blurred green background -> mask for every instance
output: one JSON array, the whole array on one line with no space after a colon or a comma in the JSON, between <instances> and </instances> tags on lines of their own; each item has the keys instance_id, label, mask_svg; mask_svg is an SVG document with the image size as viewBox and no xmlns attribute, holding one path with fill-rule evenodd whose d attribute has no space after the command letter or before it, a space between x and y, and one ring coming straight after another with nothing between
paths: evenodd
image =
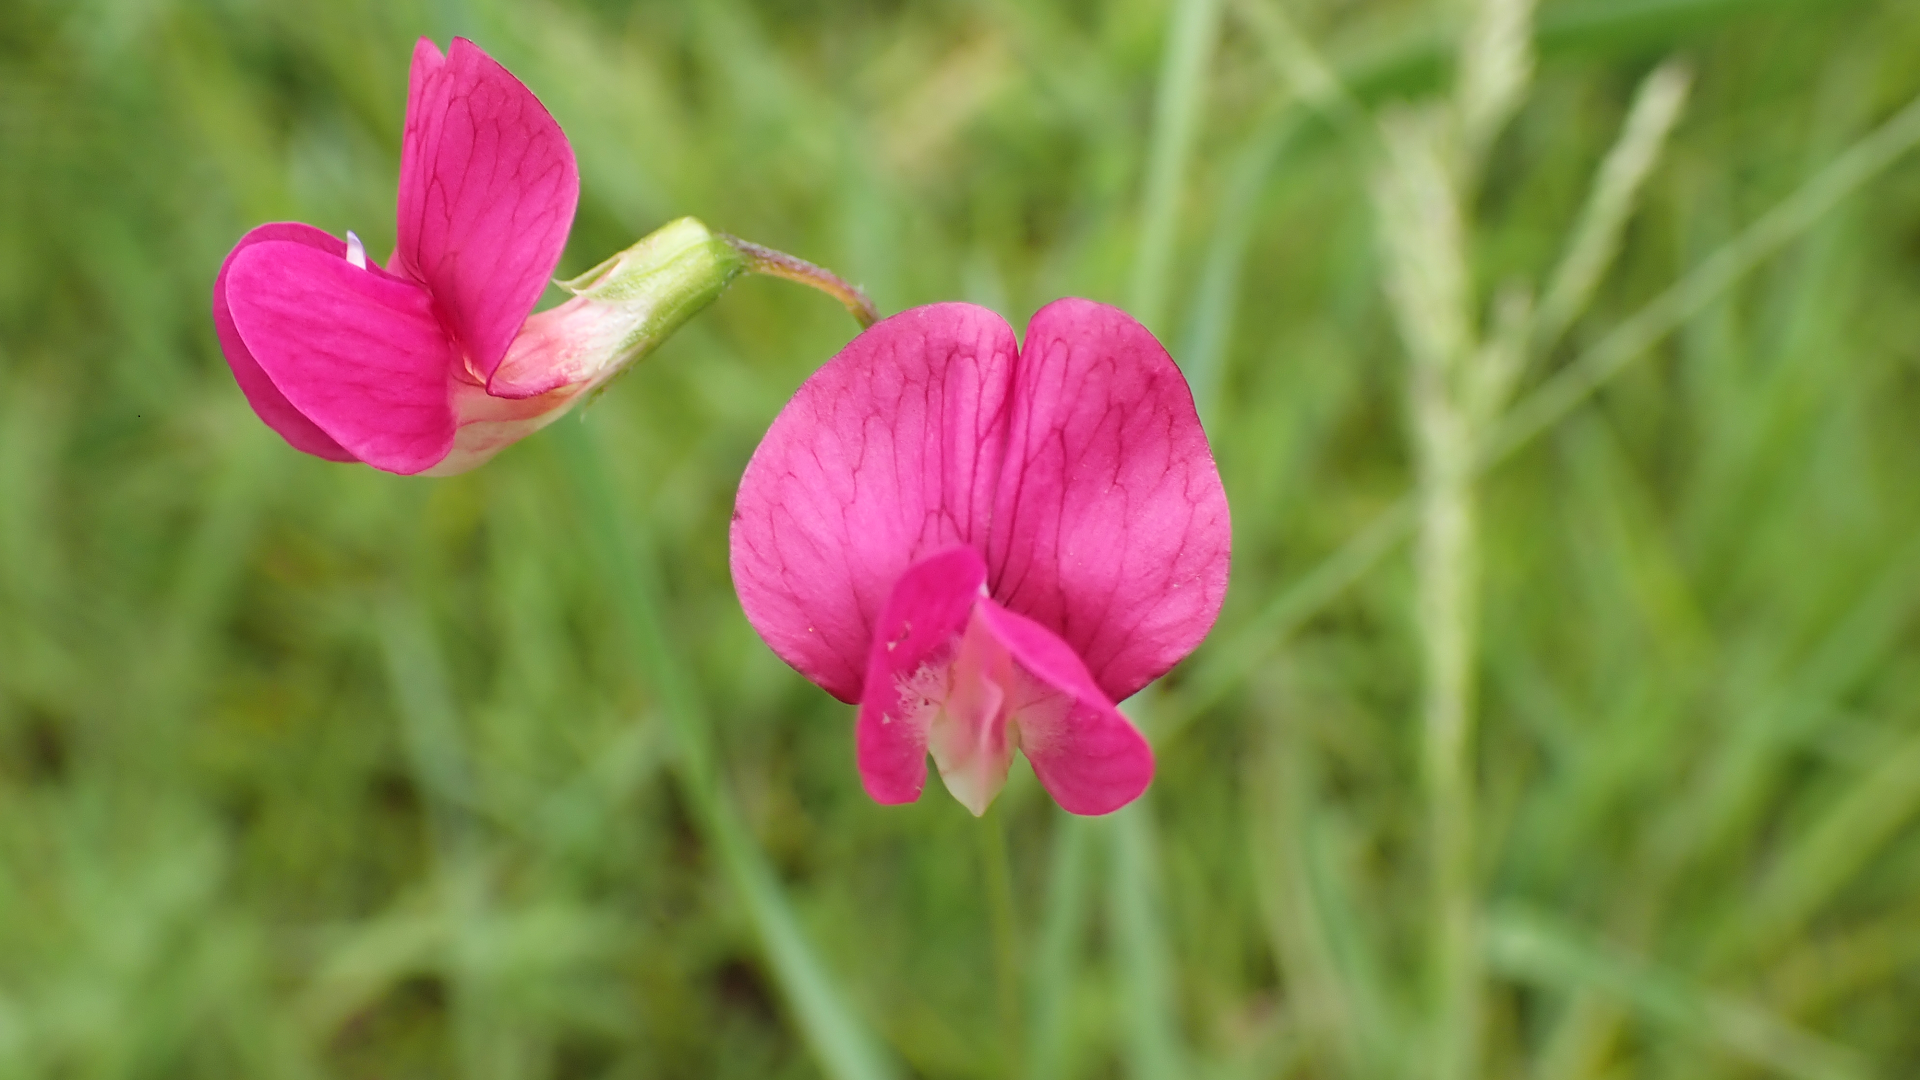
<instances>
[{"instance_id":1,"label":"blurred green background","mask_svg":"<svg viewBox=\"0 0 1920 1080\"><path fill-rule=\"evenodd\" d=\"M1386 295L1372 115L1392 103L1451 98L1456 42L1475 5L1379 0L942 0L938 2L7 0L0 4L0 1077L1357 1077L1441 1076L1429 795L1421 773L1422 630L1399 500L1415 481L1406 350ZM1920 6L1903 0L1546 0L1537 17L1538 71L1464 202L1472 311L1489 328L1504 286L1548 280L1645 73L1679 56L1693 90L1590 303L1519 375L1522 400L1683 278L1697 284L1612 375L1483 478L1471 901L1483 970L1476 1076L1526 1078L1920 1076L1920 160L1888 152L1865 183L1742 249L1724 247L1920 91ZM208 291L225 250L256 222L300 219L389 251L408 58L420 35L473 37L544 99L580 155L584 197L561 273L577 273L681 213L836 268L889 310L950 297L990 304L1014 322L1067 293L1130 305L1190 369L1235 512L1233 589L1214 637L1139 710L1160 758L1150 797L1110 821L1069 822L1022 773L983 825L934 785L919 805L886 810L864 797L851 762L851 714L773 658L740 615L726 575L726 527L739 471L788 393L855 330L831 301L777 281L748 279L586 410L464 477L429 482L301 457L254 419L219 358Z\"/></svg>"}]
</instances>

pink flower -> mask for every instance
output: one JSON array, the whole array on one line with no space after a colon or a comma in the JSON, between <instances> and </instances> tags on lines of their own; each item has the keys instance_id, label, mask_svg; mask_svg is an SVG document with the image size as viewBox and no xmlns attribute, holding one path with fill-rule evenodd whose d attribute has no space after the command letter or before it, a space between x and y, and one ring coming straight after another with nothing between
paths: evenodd
<instances>
[{"instance_id":1,"label":"pink flower","mask_svg":"<svg viewBox=\"0 0 1920 1080\"><path fill-rule=\"evenodd\" d=\"M999 792L1017 748L1061 807L1078 814L1107 814L1136 798L1152 779L1153 756L1144 738L1115 706L1187 656L1209 631L1225 594L1231 533L1224 492L1182 374L1146 329L1116 308L1069 298L1044 307L1030 322L1024 351L1003 319L980 307L954 303L912 309L869 328L806 382L775 421L745 470L732 525L731 571L747 617L777 654L839 700L858 703L857 758L866 790L881 803L913 802L924 786L929 749L950 792L978 816Z\"/></svg>"},{"instance_id":2,"label":"pink flower","mask_svg":"<svg viewBox=\"0 0 1920 1080\"><path fill-rule=\"evenodd\" d=\"M451 473L477 465L495 450L558 416L612 364L601 346L621 338L619 314L578 300L528 320L564 249L580 190L575 158L559 126L529 90L470 41L456 38L445 57L428 39L418 42L413 58L398 195L397 246L386 268L371 265L353 234L345 241L298 222L267 224L250 231L225 259L214 288L213 313L221 345L236 379L259 416L298 450L336 461L360 461L395 473Z\"/></svg>"}]
</instances>

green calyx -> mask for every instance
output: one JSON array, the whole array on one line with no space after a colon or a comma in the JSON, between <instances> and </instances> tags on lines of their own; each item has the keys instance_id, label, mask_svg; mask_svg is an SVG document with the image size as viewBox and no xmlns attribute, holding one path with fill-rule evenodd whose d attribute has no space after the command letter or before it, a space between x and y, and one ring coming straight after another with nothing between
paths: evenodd
<instances>
[{"instance_id":1,"label":"green calyx","mask_svg":"<svg viewBox=\"0 0 1920 1080\"><path fill-rule=\"evenodd\" d=\"M584 300L616 309L627 315L616 351L629 357L651 351L689 319L718 298L748 266L746 259L731 245L697 219L688 216L669 223L574 279L558 282L567 291Z\"/></svg>"}]
</instances>

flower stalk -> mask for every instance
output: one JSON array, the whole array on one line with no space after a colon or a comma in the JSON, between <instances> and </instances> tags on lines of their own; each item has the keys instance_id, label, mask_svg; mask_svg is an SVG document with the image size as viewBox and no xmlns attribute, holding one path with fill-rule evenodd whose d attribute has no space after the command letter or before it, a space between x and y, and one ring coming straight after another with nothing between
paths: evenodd
<instances>
[{"instance_id":1,"label":"flower stalk","mask_svg":"<svg viewBox=\"0 0 1920 1080\"><path fill-rule=\"evenodd\" d=\"M862 290L822 267L788 254L721 232L718 237L731 247L744 261L744 269L748 272L779 278L811 287L832 297L842 303L864 330L879 320L879 313L873 302Z\"/></svg>"},{"instance_id":2,"label":"flower stalk","mask_svg":"<svg viewBox=\"0 0 1920 1080\"><path fill-rule=\"evenodd\" d=\"M1001 1047L1001 1075L1008 1077L1024 1076L1023 1002L1019 935L1004 811L995 808L982 817L979 831L983 876L992 942Z\"/></svg>"},{"instance_id":3,"label":"flower stalk","mask_svg":"<svg viewBox=\"0 0 1920 1080\"><path fill-rule=\"evenodd\" d=\"M1474 461L1480 432L1494 402L1494 385L1506 382L1508 333L1481 342L1467 263L1466 204L1461 140L1473 134L1464 117L1437 111L1389 117L1382 130L1391 172L1379 196L1393 256L1389 287L1412 362L1408 383L1416 478L1415 619L1422 657L1421 748L1429 838L1429 880L1434 916L1429 941L1432 968L1434 1076L1440 1080L1473 1080L1480 1075L1483 984L1481 892L1477 871L1474 709L1480 567Z\"/></svg>"}]
</instances>

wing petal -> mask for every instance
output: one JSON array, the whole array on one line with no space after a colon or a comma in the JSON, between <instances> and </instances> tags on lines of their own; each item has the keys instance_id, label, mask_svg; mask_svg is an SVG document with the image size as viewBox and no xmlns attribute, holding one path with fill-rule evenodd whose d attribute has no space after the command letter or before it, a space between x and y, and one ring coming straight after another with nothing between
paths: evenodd
<instances>
[{"instance_id":1,"label":"wing petal","mask_svg":"<svg viewBox=\"0 0 1920 1080\"><path fill-rule=\"evenodd\" d=\"M975 614L1023 673L1006 705L1018 731L1019 747L1032 764L1037 778L1064 810L1081 815L1103 815L1125 806L1144 792L1154 774L1154 758L1146 739L1106 696L1072 648L1044 626L984 599Z\"/></svg>"},{"instance_id":2,"label":"wing petal","mask_svg":"<svg viewBox=\"0 0 1920 1080\"><path fill-rule=\"evenodd\" d=\"M245 235L224 260L214 286L212 311L217 334L225 357L244 395L260 418L297 450L333 461L349 462L357 459L297 409L286 398L261 367L248 348L235 325L227 298L228 275L234 261L248 246L269 240L304 244L342 259L346 253L346 243L318 229L301 223L271 223L257 227Z\"/></svg>"},{"instance_id":3,"label":"wing petal","mask_svg":"<svg viewBox=\"0 0 1920 1080\"><path fill-rule=\"evenodd\" d=\"M228 269L226 294L236 332L273 385L296 410L352 455L382 470L405 474L423 471L443 459L453 444L456 423L449 399L453 349L431 310L430 299L423 288L374 268L356 268L343 258L300 242L269 241L253 244L234 257Z\"/></svg>"},{"instance_id":4,"label":"wing petal","mask_svg":"<svg viewBox=\"0 0 1920 1080\"><path fill-rule=\"evenodd\" d=\"M857 760L865 789L876 801L887 805L914 802L925 784L930 722L939 702L932 700L958 638L963 634L985 578L985 567L978 553L967 547L954 547L926 558L906 571L895 586L873 635L856 729Z\"/></svg>"}]
</instances>

